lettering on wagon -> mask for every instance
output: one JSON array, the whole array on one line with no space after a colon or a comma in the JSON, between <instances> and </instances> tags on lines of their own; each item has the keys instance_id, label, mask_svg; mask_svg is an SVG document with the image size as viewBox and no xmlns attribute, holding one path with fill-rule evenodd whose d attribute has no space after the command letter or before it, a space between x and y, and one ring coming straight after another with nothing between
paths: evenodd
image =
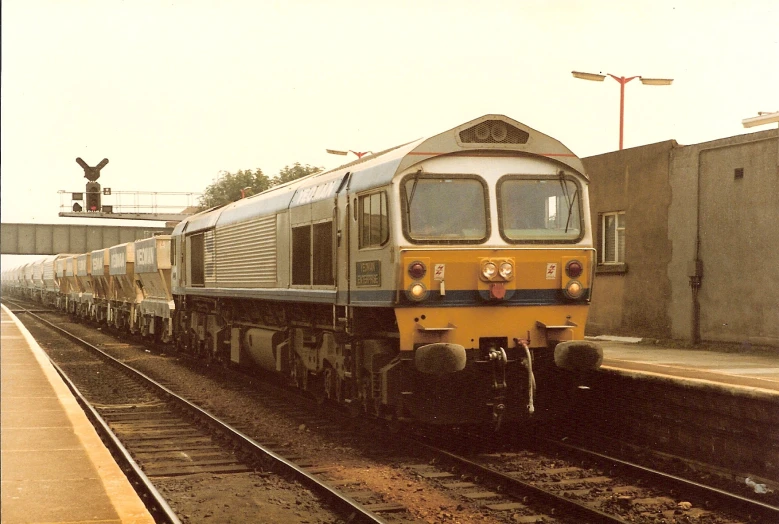
<instances>
[{"instance_id":1,"label":"lettering on wagon","mask_svg":"<svg viewBox=\"0 0 779 524\"><path fill-rule=\"evenodd\" d=\"M136 260L138 265L145 266L154 266L156 262L155 254L156 254L155 246L148 246L136 250Z\"/></svg>"},{"instance_id":2,"label":"lettering on wagon","mask_svg":"<svg viewBox=\"0 0 779 524\"><path fill-rule=\"evenodd\" d=\"M125 265L125 252L117 252L111 253L110 258L110 268L123 268Z\"/></svg>"},{"instance_id":3,"label":"lettering on wagon","mask_svg":"<svg viewBox=\"0 0 779 524\"><path fill-rule=\"evenodd\" d=\"M92 263L92 274L103 274L104 256L102 251L98 254L94 254L91 261Z\"/></svg>"}]
</instances>

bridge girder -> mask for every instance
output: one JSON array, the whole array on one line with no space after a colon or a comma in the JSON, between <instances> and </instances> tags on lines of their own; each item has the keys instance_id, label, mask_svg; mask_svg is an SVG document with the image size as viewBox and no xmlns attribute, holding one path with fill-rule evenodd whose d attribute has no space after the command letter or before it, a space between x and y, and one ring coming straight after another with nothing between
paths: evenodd
<instances>
[{"instance_id":1,"label":"bridge girder","mask_svg":"<svg viewBox=\"0 0 779 524\"><path fill-rule=\"evenodd\" d=\"M164 227L55 224L3 223L0 227L0 253L6 255L48 255L62 253L83 253L159 234L170 234L173 229Z\"/></svg>"}]
</instances>

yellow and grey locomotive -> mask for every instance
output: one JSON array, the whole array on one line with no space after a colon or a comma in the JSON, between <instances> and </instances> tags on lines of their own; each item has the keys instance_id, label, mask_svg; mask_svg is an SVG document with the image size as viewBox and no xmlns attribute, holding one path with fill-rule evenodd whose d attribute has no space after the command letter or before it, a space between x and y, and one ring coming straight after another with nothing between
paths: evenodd
<instances>
[{"instance_id":1,"label":"yellow and grey locomotive","mask_svg":"<svg viewBox=\"0 0 779 524\"><path fill-rule=\"evenodd\" d=\"M503 115L487 115L432 137L402 145L188 218L174 229L171 244L171 283L174 302L173 335L177 346L207 358L260 367L287 376L301 388L375 416L436 424L479 424L524 418L544 407L545 393L574 384L568 378L598 368L603 357L599 347L583 339L595 263L586 178L580 159L558 141Z\"/></svg>"}]
</instances>

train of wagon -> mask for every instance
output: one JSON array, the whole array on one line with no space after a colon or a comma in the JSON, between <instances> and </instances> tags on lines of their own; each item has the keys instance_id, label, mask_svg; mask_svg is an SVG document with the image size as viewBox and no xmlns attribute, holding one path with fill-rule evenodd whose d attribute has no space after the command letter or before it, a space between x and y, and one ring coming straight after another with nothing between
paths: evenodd
<instances>
[{"instance_id":1,"label":"train of wagon","mask_svg":"<svg viewBox=\"0 0 779 524\"><path fill-rule=\"evenodd\" d=\"M171 233L81 254L60 254L2 272L4 292L22 294L88 320L170 344L199 358L240 366L258 367L287 377L292 385L365 414L394 420L445 425L496 424L522 421L550 411L570 397L565 393L591 379L603 360L600 346L583 338L596 262L589 209L588 182L581 160L559 141L503 115L487 115L434 136L413 141L186 218Z\"/></svg>"}]
</instances>

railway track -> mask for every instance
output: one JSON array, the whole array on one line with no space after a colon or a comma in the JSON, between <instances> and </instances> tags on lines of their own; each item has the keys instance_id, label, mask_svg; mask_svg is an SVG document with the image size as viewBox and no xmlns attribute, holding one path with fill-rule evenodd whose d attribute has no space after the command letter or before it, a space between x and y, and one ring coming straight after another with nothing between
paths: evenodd
<instances>
[{"instance_id":1,"label":"railway track","mask_svg":"<svg viewBox=\"0 0 779 524\"><path fill-rule=\"evenodd\" d=\"M216 516L221 500L206 501L198 508L188 507L186 515L181 520L171 508L176 506L176 497L168 504L166 498L173 494L196 490L197 485L185 486L184 478L193 476L196 483L204 478L223 479L225 475L231 475L230 486L238 493L271 485L279 516L287 506L298 517L304 513L323 515L326 521L385 522L381 517L304 470L301 466L266 448L149 377L84 340L36 314L27 312L25 316L67 338L73 343L68 348L55 350L44 340L56 368L77 396L104 438L112 440L112 450L125 471L133 471L132 481L156 518L164 522L178 522ZM300 493L315 495L303 504ZM285 521L295 522L293 515L280 517ZM303 487L283 486L290 483L286 478ZM41 330L36 330L36 338L41 338ZM277 519L265 512L272 521ZM284 502L287 495L292 502Z\"/></svg>"},{"instance_id":2,"label":"railway track","mask_svg":"<svg viewBox=\"0 0 779 524\"><path fill-rule=\"evenodd\" d=\"M566 511L585 518L597 512L600 522L630 522L663 518L665 522L779 522L779 508L765 503L588 450L556 441L544 440L539 444L525 443L521 451L504 451L476 454L468 457L431 445L429 450L440 457L433 467L424 467L428 477L448 483L454 478L478 478L489 483L492 489L473 495L489 501L490 508L521 507L515 500L525 500L529 497L541 500L556 510L569 505ZM472 484L459 482L448 486L460 489L471 489Z\"/></svg>"},{"instance_id":3,"label":"railway track","mask_svg":"<svg viewBox=\"0 0 779 524\"><path fill-rule=\"evenodd\" d=\"M169 388L184 388L186 397L211 411L225 411L225 403L239 404L246 399L246 415L241 415L243 407L227 410L219 416L261 443L269 450L353 500L358 500L390 522L423 521L548 522L659 522L661 518L668 522L776 522L777 508L734 499L722 499L703 488L667 487L668 479L648 480L629 465L615 466L616 462L609 457L583 459L579 451L552 449L536 452L510 445L508 450L464 456L441 448L438 442L411 442L399 435L388 436L385 427L355 429L354 425L328 410L312 409L312 403L289 395L288 391L273 393L267 384L259 394L251 378L238 379L233 371L220 369L216 373L232 392L231 400L224 400L209 388L201 391L188 380L164 380ZM257 427L256 420L269 418L271 413L283 413L292 434L272 435ZM152 469L165 467L164 455L145 455ZM436 500L437 511L420 510L419 497ZM129 349L124 342L102 342L114 350ZM257 406L249 407L259 398L269 412L256 412ZM122 358L139 361L136 349ZM345 448L347 453L330 453L328 448ZM311 444L322 439L328 440L326 444Z\"/></svg>"}]
</instances>

